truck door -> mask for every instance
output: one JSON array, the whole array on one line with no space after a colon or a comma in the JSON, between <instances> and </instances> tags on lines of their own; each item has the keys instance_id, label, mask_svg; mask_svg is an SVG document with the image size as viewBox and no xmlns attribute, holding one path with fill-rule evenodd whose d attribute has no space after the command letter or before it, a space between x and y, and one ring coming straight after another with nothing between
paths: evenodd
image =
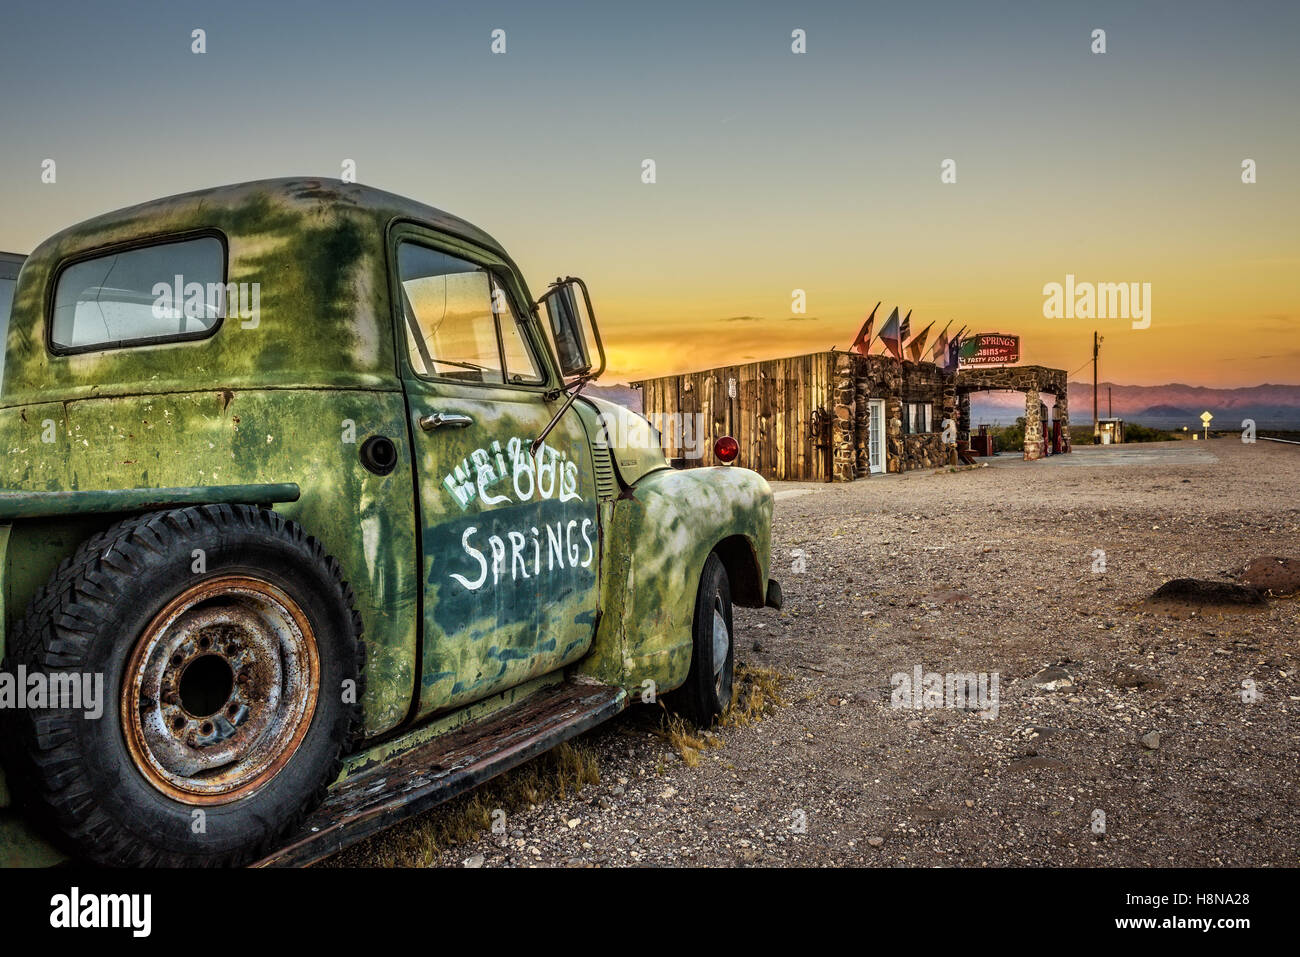
<instances>
[{"instance_id":1,"label":"truck door","mask_svg":"<svg viewBox=\"0 0 1300 957\"><path fill-rule=\"evenodd\" d=\"M566 414L535 458L528 449L563 401L545 396L559 384L544 357L541 334L505 264L483 252L430 232L404 227L396 234L391 259L396 274L395 307L406 346L401 357L417 484L423 579L422 647L418 713L422 715L471 702L559 668L585 654L594 635L599 562L596 491L589 443L577 414Z\"/></svg>"}]
</instances>

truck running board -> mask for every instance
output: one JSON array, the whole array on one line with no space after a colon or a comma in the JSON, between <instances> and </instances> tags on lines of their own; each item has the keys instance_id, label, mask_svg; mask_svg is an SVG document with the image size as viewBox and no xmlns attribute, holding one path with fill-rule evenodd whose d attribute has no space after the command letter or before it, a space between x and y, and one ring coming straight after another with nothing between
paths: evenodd
<instances>
[{"instance_id":1,"label":"truck running board","mask_svg":"<svg viewBox=\"0 0 1300 957\"><path fill-rule=\"evenodd\" d=\"M285 846L253 865L259 867L304 866L327 857L360 840L455 797L485 781L535 757L622 711L627 697L621 688L601 684L566 681L538 692L512 706L436 738L336 784L323 803L290 838Z\"/></svg>"}]
</instances>

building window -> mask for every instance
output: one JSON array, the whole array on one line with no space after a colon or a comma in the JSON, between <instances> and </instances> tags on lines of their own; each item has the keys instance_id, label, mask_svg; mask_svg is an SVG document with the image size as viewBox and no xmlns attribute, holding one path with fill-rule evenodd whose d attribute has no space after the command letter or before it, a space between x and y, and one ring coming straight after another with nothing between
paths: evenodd
<instances>
[{"instance_id":1,"label":"building window","mask_svg":"<svg viewBox=\"0 0 1300 957\"><path fill-rule=\"evenodd\" d=\"M902 428L903 434L920 434L932 432L932 405L928 403L921 403L907 402L903 404Z\"/></svg>"}]
</instances>

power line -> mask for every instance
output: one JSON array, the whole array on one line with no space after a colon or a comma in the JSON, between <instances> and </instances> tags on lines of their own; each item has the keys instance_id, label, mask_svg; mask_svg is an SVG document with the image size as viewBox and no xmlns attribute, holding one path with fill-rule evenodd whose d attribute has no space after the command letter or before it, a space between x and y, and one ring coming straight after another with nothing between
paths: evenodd
<instances>
[{"instance_id":1,"label":"power line","mask_svg":"<svg viewBox=\"0 0 1300 957\"><path fill-rule=\"evenodd\" d=\"M1067 377L1075 375L1079 371L1088 366L1092 361L1091 359L1085 361L1082 365L1068 375Z\"/></svg>"}]
</instances>

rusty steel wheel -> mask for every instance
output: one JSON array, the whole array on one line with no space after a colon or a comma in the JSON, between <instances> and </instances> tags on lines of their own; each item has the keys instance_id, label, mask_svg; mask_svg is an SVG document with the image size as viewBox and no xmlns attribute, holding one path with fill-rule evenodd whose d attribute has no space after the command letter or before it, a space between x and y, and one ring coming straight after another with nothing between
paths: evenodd
<instances>
[{"instance_id":1,"label":"rusty steel wheel","mask_svg":"<svg viewBox=\"0 0 1300 957\"><path fill-rule=\"evenodd\" d=\"M281 769L299 746L315 711L320 673L315 635L303 611L281 589L244 575L207 580L181 593L156 616L138 640L128 660L121 704L127 747L138 770L161 792L186 804L218 804L249 796Z\"/></svg>"},{"instance_id":2,"label":"rusty steel wheel","mask_svg":"<svg viewBox=\"0 0 1300 957\"><path fill-rule=\"evenodd\" d=\"M151 513L125 520L86 540L37 593L10 643L10 656L33 672L82 674L103 679L101 709L26 709L10 725L21 772L8 778L23 789L18 796L79 857L110 866L203 866L244 864L268 853L322 798L339 772L344 751L359 733L363 690L361 623L339 563L299 526L269 509L238 505L207 505ZM206 557L201 573L191 567L196 548Z\"/></svg>"}]
</instances>

